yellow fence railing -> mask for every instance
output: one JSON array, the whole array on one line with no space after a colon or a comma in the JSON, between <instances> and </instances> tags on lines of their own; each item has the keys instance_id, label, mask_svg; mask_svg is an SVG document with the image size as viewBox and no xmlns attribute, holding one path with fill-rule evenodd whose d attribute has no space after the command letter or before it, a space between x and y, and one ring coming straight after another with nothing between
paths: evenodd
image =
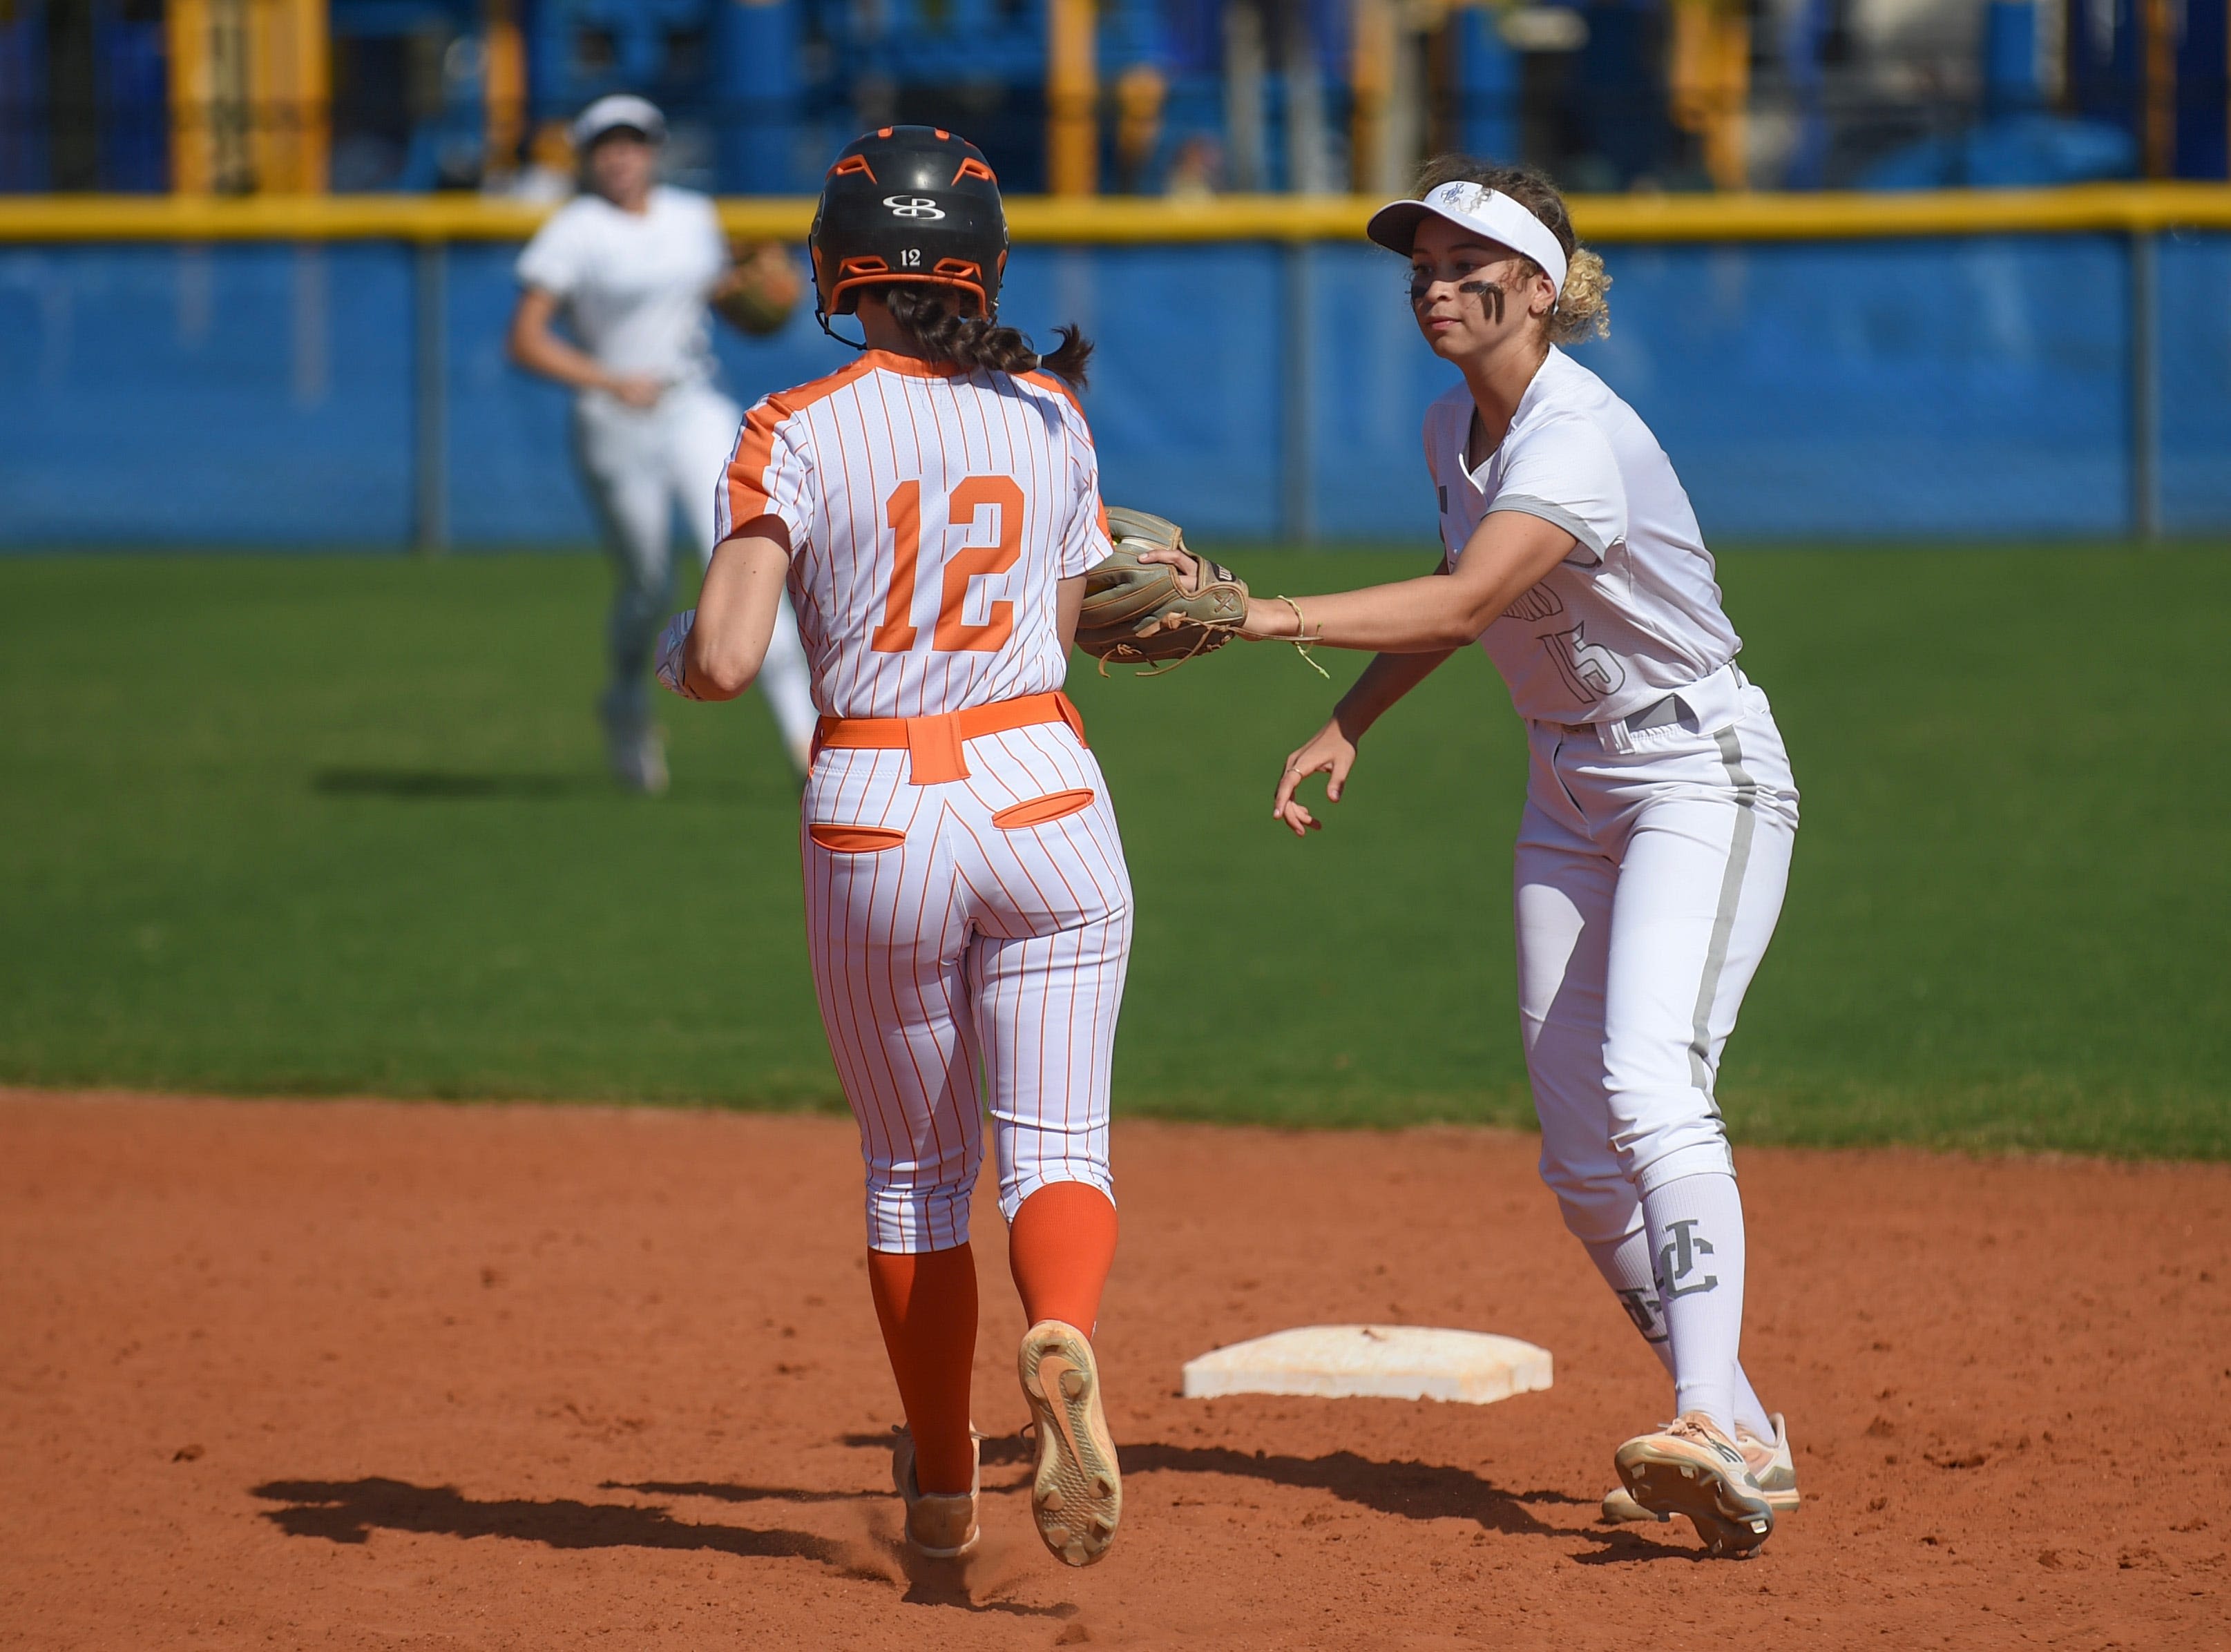
<instances>
[{"instance_id":1,"label":"yellow fence railing","mask_svg":"<svg viewBox=\"0 0 2231 1652\"><path fill-rule=\"evenodd\" d=\"M1584 241L1639 242L1850 239L2018 233L2156 233L2175 229L2231 229L2231 184L2152 182L2032 190L1868 193L1575 196L1569 207ZM406 196L31 196L0 197L0 242L301 240L513 241L529 236L551 209L471 195ZM1145 244L1243 241L1334 242L1360 239L1375 197L1232 196L1197 202L1140 197L1012 197L1006 204L1015 240L1037 243ZM737 237L800 242L812 219L811 198L727 198L720 203L725 227Z\"/></svg>"}]
</instances>

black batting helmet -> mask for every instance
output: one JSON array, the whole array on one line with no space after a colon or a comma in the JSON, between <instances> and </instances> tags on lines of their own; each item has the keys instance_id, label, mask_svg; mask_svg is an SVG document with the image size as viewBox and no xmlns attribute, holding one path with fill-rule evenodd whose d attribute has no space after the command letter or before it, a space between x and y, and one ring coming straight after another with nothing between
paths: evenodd
<instances>
[{"instance_id":1,"label":"black batting helmet","mask_svg":"<svg viewBox=\"0 0 2231 1652\"><path fill-rule=\"evenodd\" d=\"M855 313L861 287L909 282L950 287L973 296L981 316L994 318L1009 237L996 177L977 146L945 130L919 126L885 126L848 145L827 171L809 239L817 291L817 313L825 331L829 316Z\"/></svg>"}]
</instances>

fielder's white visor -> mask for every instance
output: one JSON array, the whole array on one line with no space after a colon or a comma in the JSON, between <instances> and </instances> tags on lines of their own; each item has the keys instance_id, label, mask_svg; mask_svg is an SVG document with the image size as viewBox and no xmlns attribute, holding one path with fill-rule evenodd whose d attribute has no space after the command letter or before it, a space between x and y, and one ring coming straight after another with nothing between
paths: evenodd
<instances>
[{"instance_id":1,"label":"fielder's white visor","mask_svg":"<svg viewBox=\"0 0 2231 1652\"><path fill-rule=\"evenodd\" d=\"M584 153L600 138L615 130L633 130L655 143L663 141L666 134L666 124L662 112L648 100L633 94L620 94L605 96L591 103L573 121L570 134L576 151Z\"/></svg>"},{"instance_id":2,"label":"fielder's white visor","mask_svg":"<svg viewBox=\"0 0 2231 1652\"><path fill-rule=\"evenodd\" d=\"M1537 263L1561 293L1568 268L1568 258L1555 235L1526 207L1510 197L1476 183L1458 182L1440 185L1421 200L1405 200L1384 205L1370 219L1366 230L1370 239L1405 257L1410 256L1419 224L1429 216L1439 218L1489 242L1516 251Z\"/></svg>"}]
</instances>

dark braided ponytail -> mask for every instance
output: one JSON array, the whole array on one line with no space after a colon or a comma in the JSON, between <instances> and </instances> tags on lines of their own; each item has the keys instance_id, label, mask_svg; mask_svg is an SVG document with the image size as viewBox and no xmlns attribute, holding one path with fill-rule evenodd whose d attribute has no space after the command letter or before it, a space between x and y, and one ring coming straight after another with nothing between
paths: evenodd
<instances>
[{"instance_id":1,"label":"dark braided ponytail","mask_svg":"<svg viewBox=\"0 0 2231 1652\"><path fill-rule=\"evenodd\" d=\"M1024 333L976 314L960 315L945 288L918 283L894 283L874 289L897 323L930 358L951 362L965 369L982 368L1017 374L1044 369L1083 389L1094 346L1074 325L1057 327L1061 342L1055 351L1041 357Z\"/></svg>"}]
</instances>

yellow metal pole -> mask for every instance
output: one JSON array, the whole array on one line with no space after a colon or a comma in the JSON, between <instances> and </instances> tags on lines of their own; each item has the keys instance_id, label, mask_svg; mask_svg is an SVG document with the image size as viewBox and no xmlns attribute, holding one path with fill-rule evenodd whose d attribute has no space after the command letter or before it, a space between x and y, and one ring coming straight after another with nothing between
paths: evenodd
<instances>
[{"instance_id":1,"label":"yellow metal pole","mask_svg":"<svg viewBox=\"0 0 2231 1652\"><path fill-rule=\"evenodd\" d=\"M2173 174L2175 144L2175 37L2170 0L2144 0L2142 16L2144 100L2143 127L2146 176L2162 179Z\"/></svg>"},{"instance_id":2,"label":"yellow metal pole","mask_svg":"<svg viewBox=\"0 0 2231 1652\"><path fill-rule=\"evenodd\" d=\"M1669 70L1670 111L1675 124L1691 133L1704 132L1710 117L1707 62L1710 16L1705 0L1677 0L1672 10L1672 35Z\"/></svg>"},{"instance_id":3,"label":"yellow metal pole","mask_svg":"<svg viewBox=\"0 0 2231 1652\"><path fill-rule=\"evenodd\" d=\"M1130 65L1116 79L1114 89L1117 119L1115 144L1121 176L1117 188L1135 192L1142 184L1160 137L1167 87L1162 73L1148 63Z\"/></svg>"},{"instance_id":4,"label":"yellow metal pole","mask_svg":"<svg viewBox=\"0 0 2231 1652\"><path fill-rule=\"evenodd\" d=\"M293 62L288 40L290 9L301 0L241 0L245 44L247 149L253 188L261 192L298 194L293 125L295 106L291 93Z\"/></svg>"},{"instance_id":5,"label":"yellow metal pole","mask_svg":"<svg viewBox=\"0 0 2231 1652\"><path fill-rule=\"evenodd\" d=\"M296 187L304 193L323 194L329 186L331 63L327 0L294 0L292 38L298 152Z\"/></svg>"},{"instance_id":6,"label":"yellow metal pole","mask_svg":"<svg viewBox=\"0 0 2231 1652\"><path fill-rule=\"evenodd\" d=\"M210 108L213 89L210 58L211 23L207 0L169 0L165 11L171 132L171 181L173 192L197 195L210 193L214 180L210 139Z\"/></svg>"},{"instance_id":7,"label":"yellow metal pole","mask_svg":"<svg viewBox=\"0 0 2231 1652\"><path fill-rule=\"evenodd\" d=\"M1749 23L1743 10L1711 0L1677 0L1672 14L1672 112L1677 125L1702 138L1706 168L1717 188L1738 190L1748 184L1748 119Z\"/></svg>"},{"instance_id":8,"label":"yellow metal pole","mask_svg":"<svg viewBox=\"0 0 2231 1652\"><path fill-rule=\"evenodd\" d=\"M211 158L211 188L226 194L248 193L255 188L254 73L251 61L253 21L249 15L249 0L210 0L210 95L206 106Z\"/></svg>"},{"instance_id":9,"label":"yellow metal pole","mask_svg":"<svg viewBox=\"0 0 2231 1652\"><path fill-rule=\"evenodd\" d=\"M1352 0L1351 26L1352 42L1351 86L1353 103L1351 130L1351 185L1361 193L1388 188L1389 106L1396 47L1394 10L1390 0Z\"/></svg>"},{"instance_id":10,"label":"yellow metal pole","mask_svg":"<svg viewBox=\"0 0 2231 1652\"><path fill-rule=\"evenodd\" d=\"M1749 22L1746 9L1729 6L1717 15L1716 108L1708 145L1708 167L1717 188L1740 190L1748 184L1748 108L1749 50Z\"/></svg>"},{"instance_id":11,"label":"yellow metal pole","mask_svg":"<svg viewBox=\"0 0 2231 1652\"><path fill-rule=\"evenodd\" d=\"M1094 0L1051 0L1049 10L1048 102L1048 168L1050 192L1057 197L1090 196L1097 193L1096 19Z\"/></svg>"},{"instance_id":12,"label":"yellow metal pole","mask_svg":"<svg viewBox=\"0 0 2231 1652\"><path fill-rule=\"evenodd\" d=\"M232 11L245 60L238 65L244 94L236 119L243 122L249 177L258 192L292 195L322 194L329 183L329 64L326 0L219 0Z\"/></svg>"},{"instance_id":13,"label":"yellow metal pole","mask_svg":"<svg viewBox=\"0 0 2231 1652\"><path fill-rule=\"evenodd\" d=\"M523 38L518 18L517 0L486 0L485 23L486 75L485 166L492 172L508 172L519 166L525 127L527 73Z\"/></svg>"}]
</instances>

